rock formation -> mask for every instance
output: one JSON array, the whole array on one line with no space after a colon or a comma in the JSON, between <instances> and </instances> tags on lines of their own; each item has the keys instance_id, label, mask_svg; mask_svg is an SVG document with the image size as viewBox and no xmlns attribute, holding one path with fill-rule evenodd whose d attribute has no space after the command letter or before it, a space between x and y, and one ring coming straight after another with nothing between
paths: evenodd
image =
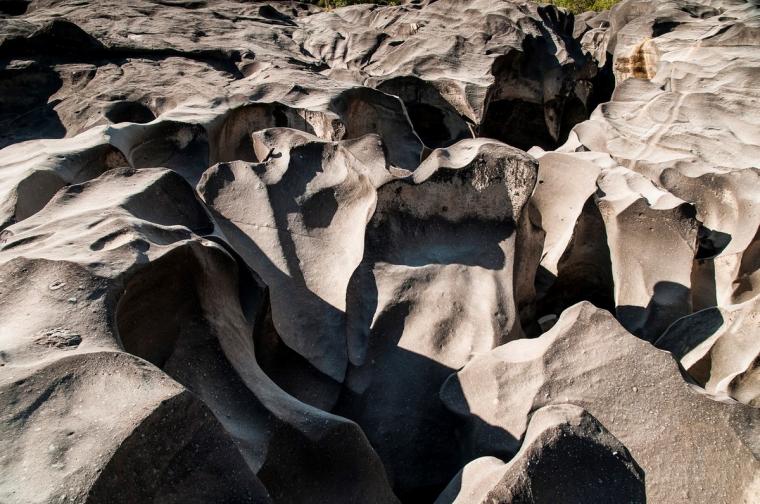
<instances>
[{"instance_id":1,"label":"rock formation","mask_svg":"<svg viewBox=\"0 0 760 504\"><path fill-rule=\"evenodd\" d=\"M631 457L626 448L593 417L575 405L544 406L532 415L521 449L507 465L495 457L481 457L467 464L441 494L435 503L518 502L559 502L574 503L597 502L645 502L644 473Z\"/></svg>"},{"instance_id":2,"label":"rock formation","mask_svg":"<svg viewBox=\"0 0 760 504\"><path fill-rule=\"evenodd\" d=\"M434 151L410 177L391 181L379 188L377 204L365 234L363 261L355 271L348 288L348 347L351 364L337 411L360 424L379 453L398 489L410 498L422 498L419 493L440 489L458 468L458 447L449 441L455 434L457 427L438 399L438 390L451 371L462 367L474 353L484 352L521 335L515 291L517 243L523 239L516 224L535 183L536 163L520 150L478 138L460 142L450 148Z\"/></svg>"},{"instance_id":3,"label":"rock formation","mask_svg":"<svg viewBox=\"0 0 760 504\"><path fill-rule=\"evenodd\" d=\"M0 425L0 503L206 502L304 503L545 502L756 503L760 495L760 163L760 6L752 0L623 0L607 12L578 14L526 0L410 0L387 6L369 4L323 9L311 3L228 0L9 0L0 2Z\"/></svg>"},{"instance_id":4,"label":"rock formation","mask_svg":"<svg viewBox=\"0 0 760 504\"><path fill-rule=\"evenodd\" d=\"M732 397L739 401L756 407L760 406L759 390L757 384L760 379L760 341L756 336L758 328L758 297L743 303L726 307L718 307L708 308L678 320L656 341L657 347L670 351L693 378L711 394L718 396Z\"/></svg>"},{"instance_id":5,"label":"rock formation","mask_svg":"<svg viewBox=\"0 0 760 504\"><path fill-rule=\"evenodd\" d=\"M630 450L632 456L645 472L647 500L657 502L751 502L760 469L758 458L758 438L753 427L760 415L758 410L729 401L721 402L696 389L684 380L673 357L625 331L608 312L584 302L565 310L555 326L538 338L517 340L475 357L460 371L449 378L441 390L441 397L448 408L464 419L471 442L483 457L498 451L514 450L518 440L525 439L530 413L544 406L570 403L582 407L597 419ZM731 467L731 472L714 471L714 467ZM715 449L704 450L705 438Z\"/></svg>"}]
</instances>

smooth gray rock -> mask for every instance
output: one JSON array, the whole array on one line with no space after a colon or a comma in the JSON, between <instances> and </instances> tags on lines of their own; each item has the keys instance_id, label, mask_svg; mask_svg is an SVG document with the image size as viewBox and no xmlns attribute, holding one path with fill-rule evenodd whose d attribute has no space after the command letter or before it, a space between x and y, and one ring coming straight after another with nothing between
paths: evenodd
<instances>
[{"instance_id":1,"label":"smooth gray rock","mask_svg":"<svg viewBox=\"0 0 760 504\"><path fill-rule=\"evenodd\" d=\"M486 140L466 140L432 153L411 178L388 182L379 189L377 207L365 233L364 256L349 285L347 304L350 366L345 391L336 410L360 424L382 458L396 489L411 498L435 498L430 492L444 484L456 470L459 457L457 445L448 441L454 436L456 426L436 395L439 387L451 372L463 366L472 356L522 335L514 291L516 248L521 238L516 224L537 178L535 160L513 148Z\"/></svg>"},{"instance_id":2,"label":"smooth gray rock","mask_svg":"<svg viewBox=\"0 0 760 504\"><path fill-rule=\"evenodd\" d=\"M677 364L671 355L628 333L610 314L587 303L581 303L566 310L553 328L537 339L513 341L474 358L460 371L447 380L441 390L441 397L448 408L468 422L470 435L481 448L481 455L489 455L500 449L516 451L517 439L522 439L528 427L531 412L548 405L571 403L580 406L596 418L626 447L645 473L647 502L751 502L756 493L760 468L757 429L758 410L732 401L719 402L684 381ZM715 471L716 467L731 468L727 471Z\"/></svg>"},{"instance_id":3,"label":"smooth gray rock","mask_svg":"<svg viewBox=\"0 0 760 504\"><path fill-rule=\"evenodd\" d=\"M397 5L361 5L324 9L308 3L235 0L1 0L0 6L0 501L15 502L335 502L432 502L467 463L462 482L479 491L489 486L471 478L473 467L517 466L529 416L546 404L576 402L628 447L645 472L648 502L754 502L758 487L756 301L760 294L759 169L760 10L753 0L622 0L608 12L580 14L526 0L409 0ZM624 328L580 301L612 311ZM533 498L552 486L535 483ZM680 364L644 339L671 351Z\"/></svg>"},{"instance_id":4,"label":"smooth gray rock","mask_svg":"<svg viewBox=\"0 0 760 504\"><path fill-rule=\"evenodd\" d=\"M44 456L44 435L58 425L75 424L83 447L99 445L102 452L91 458L73 455L60 463L34 462L37 479L51 481L49 490L30 494L22 474L31 460L6 459L3 492L8 498L44 502L64 495L78 502L100 502L113 492L125 502L147 499L205 502L215 498L236 502L302 502L334 499L350 501L367 494L373 502L395 502L380 462L357 424L308 406L279 389L256 364L251 335L267 300L263 284L247 276L248 302L241 305L238 264L221 245L196 234L212 230L212 222L188 183L174 171L162 169L115 169L89 182L64 188L41 212L4 230L0 252L0 266L4 268L2 297L13 302L3 303L3 329L14 336L4 344L2 367L8 405L18 396L31 405L3 419L8 444L29 430L30 457ZM121 471L129 471L137 463L135 482L117 491ZM133 378L109 385L108 375L122 368ZM57 412L53 415L42 414L29 423L27 415L40 408ZM109 400L133 414L110 414ZM36 315L17 308L16 301L34 305ZM89 357L101 353L106 357L87 365ZM71 370L51 373L71 360ZM90 412L86 423L80 418L80 408ZM292 472L297 471L299 484L292 485ZM26 382L35 382L35 389L27 391ZM98 415L100 407L109 410L108 415ZM173 456L178 466L169 465ZM170 399L178 405L164 405Z\"/></svg>"}]
</instances>

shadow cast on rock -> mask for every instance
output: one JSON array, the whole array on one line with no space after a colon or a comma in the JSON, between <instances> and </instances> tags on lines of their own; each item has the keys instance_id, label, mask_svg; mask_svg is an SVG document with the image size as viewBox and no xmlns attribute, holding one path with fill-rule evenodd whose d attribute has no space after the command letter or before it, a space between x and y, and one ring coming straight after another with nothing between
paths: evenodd
<instances>
[{"instance_id":1,"label":"shadow cast on rock","mask_svg":"<svg viewBox=\"0 0 760 504\"><path fill-rule=\"evenodd\" d=\"M691 300L691 292L689 288L678 283L666 281L660 281L655 284L653 294L647 306L616 306L616 317L624 328L633 334L652 343L658 339L671 323L680 318L690 314Z\"/></svg>"}]
</instances>

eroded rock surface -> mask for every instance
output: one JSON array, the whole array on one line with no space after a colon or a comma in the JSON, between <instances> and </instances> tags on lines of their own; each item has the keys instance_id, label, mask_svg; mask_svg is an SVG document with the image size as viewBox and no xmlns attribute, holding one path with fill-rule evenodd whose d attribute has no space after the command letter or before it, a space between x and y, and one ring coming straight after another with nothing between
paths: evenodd
<instances>
[{"instance_id":1,"label":"eroded rock surface","mask_svg":"<svg viewBox=\"0 0 760 504\"><path fill-rule=\"evenodd\" d=\"M537 339L514 341L474 358L442 387L441 395L447 407L470 423L468 431L485 456L499 449L514 449L516 439L522 439L527 429L531 412L543 406L570 403L582 407L597 419L630 450L632 456L645 472L647 502L752 502L760 467L755 423L760 415L759 410L735 403L718 401L685 382L673 357L627 332L609 313L585 302L567 309L554 327ZM714 467L729 467L731 471L717 472ZM706 438L715 449L703 449Z\"/></svg>"},{"instance_id":2,"label":"eroded rock surface","mask_svg":"<svg viewBox=\"0 0 760 504\"><path fill-rule=\"evenodd\" d=\"M759 401L757 384L760 379L760 371L758 367L760 360L760 342L756 336L760 319L758 315L758 298L724 308L709 308L675 321L656 342L657 347L670 351L692 377L710 393L719 396L730 396L744 403L757 407Z\"/></svg>"},{"instance_id":3,"label":"eroded rock surface","mask_svg":"<svg viewBox=\"0 0 760 504\"><path fill-rule=\"evenodd\" d=\"M470 140L431 154L411 178L388 182L378 190L378 203L366 232L363 260L352 277L348 295L348 347L351 364L338 410L361 425L383 460L397 488L409 496L430 496L456 472L460 456L458 445L448 442L456 433L456 424L437 398L437 390L449 374L465 364L474 355L522 335L512 279L516 278L516 244L522 240L516 224L535 182L536 162L515 148L483 140Z\"/></svg>"},{"instance_id":4,"label":"eroded rock surface","mask_svg":"<svg viewBox=\"0 0 760 504\"><path fill-rule=\"evenodd\" d=\"M612 503L619 502L640 503L647 502L644 487L644 473L631 457L627 449L593 417L579 407L569 404L546 406L533 413L520 450L507 465L495 457L481 457L466 465L436 500L436 504L456 503L505 502L544 503L559 502L574 503L597 502Z\"/></svg>"},{"instance_id":5,"label":"eroded rock surface","mask_svg":"<svg viewBox=\"0 0 760 504\"><path fill-rule=\"evenodd\" d=\"M745 0L623 0L607 12L578 14L524 0L410 0L391 6L365 4L329 10L307 3L224 0L14 0L0 2L0 452L0 499L3 503L114 502L407 503L435 502L615 502L755 504L760 493L758 300L760 296L760 120L760 6Z\"/></svg>"}]
</instances>

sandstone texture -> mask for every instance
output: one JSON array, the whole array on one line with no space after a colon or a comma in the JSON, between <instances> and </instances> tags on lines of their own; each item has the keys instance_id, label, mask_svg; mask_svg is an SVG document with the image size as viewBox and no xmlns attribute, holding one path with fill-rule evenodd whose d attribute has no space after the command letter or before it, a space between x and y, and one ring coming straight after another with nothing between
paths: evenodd
<instances>
[{"instance_id":1,"label":"sandstone texture","mask_svg":"<svg viewBox=\"0 0 760 504\"><path fill-rule=\"evenodd\" d=\"M551 503L760 504L760 92L760 5L754 0L623 0L607 11L578 14L527 0L420 0L330 8L295 1L201 0L0 0L0 504L63 503Z\"/></svg>"}]
</instances>

